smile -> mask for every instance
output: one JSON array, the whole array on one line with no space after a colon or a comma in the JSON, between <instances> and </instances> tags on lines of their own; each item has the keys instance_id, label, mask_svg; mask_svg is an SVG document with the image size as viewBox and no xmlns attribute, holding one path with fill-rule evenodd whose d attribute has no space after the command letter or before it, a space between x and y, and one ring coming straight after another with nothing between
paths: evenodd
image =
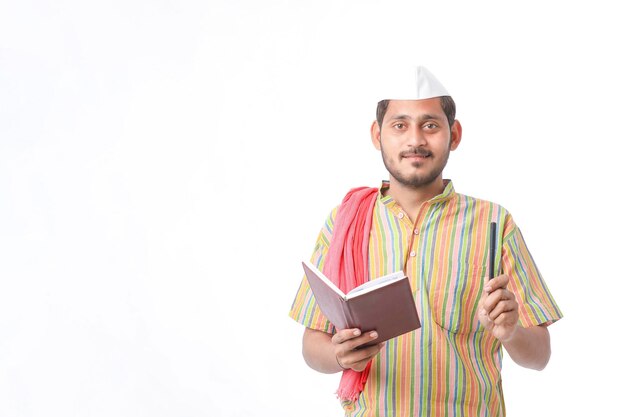
<instances>
[{"instance_id":1,"label":"smile","mask_svg":"<svg viewBox=\"0 0 626 417\"><path fill-rule=\"evenodd\" d=\"M432 156L432 153L426 150L420 149L419 148L415 151L405 151L400 153L400 157L402 158L415 159L424 159L429 157Z\"/></svg>"},{"instance_id":2,"label":"smile","mask_svg":"<svg viewBox=\"0 0 626 417\"><path fill-rule=\"evenodd\" d=\"M432 155L413 154L410 154L406 155L402 155L402 158L414 161L419 160L425 160L425 159L430 157Z\"/></svg>"}]
</instances>

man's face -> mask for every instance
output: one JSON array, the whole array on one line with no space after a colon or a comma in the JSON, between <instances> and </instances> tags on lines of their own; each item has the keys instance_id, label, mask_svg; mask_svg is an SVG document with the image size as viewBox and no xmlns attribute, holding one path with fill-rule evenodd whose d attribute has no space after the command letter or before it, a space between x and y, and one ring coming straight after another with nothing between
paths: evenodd
<instances>
[{"instance_id":1,"label":"man's face","mask_svg":"<svg viewBox=\"0 0 626 417\"><path fill-rule=\"evenodd\" d=\"M393 180L405 186L412 188L420 188L431 184L442 176L442 172L447 162L450 151L456 149L460 141L461 135L460 124L455 121L454 125L450 128L445 114L441 106L439 97L425 100L390 100L381 128L375 121L372 127L372 140L376 148L381 150L383 161Z\"/></svg>"}]
</instances>

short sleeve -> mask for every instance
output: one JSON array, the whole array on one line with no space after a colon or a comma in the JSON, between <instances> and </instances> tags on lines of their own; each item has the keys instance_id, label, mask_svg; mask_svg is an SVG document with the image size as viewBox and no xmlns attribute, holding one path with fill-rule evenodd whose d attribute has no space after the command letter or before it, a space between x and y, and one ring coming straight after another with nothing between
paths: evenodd
<instances>
[{"instance_id":1,"label":"short sleeve","mask_svg":"<svg viewBox=\"0 0 626 417\"><path fill-rule=\"evenodd\" d=\"M509 216L506 223L502 252L502 265L503 273L510 276L511 280L508 287L514 294L519 305L520 323L521 327L529 327L544 324L549 325L562 318L562 314L540 273L527 247L520 230Z\"/></svg>"},{"instance_id":2,"label":"short sleeve","mask_svg":"<svg viewBox=\"0 0 626 417\"><path fill-rule=\"evenodd\" d=\"M309 328L322 331L329 333L335 333L334 327L322 313L317 304L305 275L303 277L289 313L291 318ZM318 236L310 262L320 270L323 269L325 259L328 252L334 224L337 208L335 208L328 217Z\"/></svg>"}]
</instances>

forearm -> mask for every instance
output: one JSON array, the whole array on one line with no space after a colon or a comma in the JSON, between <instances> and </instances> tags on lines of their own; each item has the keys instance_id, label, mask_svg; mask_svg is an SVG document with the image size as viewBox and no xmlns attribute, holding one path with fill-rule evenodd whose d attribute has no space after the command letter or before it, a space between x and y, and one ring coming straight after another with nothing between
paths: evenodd
<instances>
[{"instance_id":1,"label":"forearm","mask_svg":"<svg viewBox=\"0 0 626 417\"><path fill-rule=\"evenodd\" d=\"M303 337L303 356L309 367L319 372L326 373L336 373L342 371L342 369L337 362L333 346L331 340L332 336L324 332L306 328Z\"/></svg>"},{"instance_id":2,"label":"forearm","mask_svg":"<svg viewBox=\"0 0 626 417\"><path fill-rule=\"evenodd\" d=\"M519 365L530 369L541 370L547 365L551 354L549 333L547 328L543 326L537 326L526 328L517 325L510 339L503 343L503 345L512 359Z\"/></svg>"}]
</instances>

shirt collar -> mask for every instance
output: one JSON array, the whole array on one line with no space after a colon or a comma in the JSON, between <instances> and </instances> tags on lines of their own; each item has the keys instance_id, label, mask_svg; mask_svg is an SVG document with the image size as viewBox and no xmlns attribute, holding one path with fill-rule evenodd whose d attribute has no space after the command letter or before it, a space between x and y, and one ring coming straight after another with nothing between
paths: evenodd
<instances>
[{"instance_id":1,"label":"shirt collar","mask_svg":"<svg viewBox=\"0 0 626 417\"><path fill-rule=\"evenodd\" d=\"M444 179L444 190L440 194L435 196L428 201L428 203L435 203L448 201L454 197L455 193L454 187L452 181L448 179ZM397 204L390 195L383 195L383 191L389 188L389 180L383 180L380 188L378 194L378 200L382 203L388 206L395 205Z\"/></svg>"}]
</instances>

